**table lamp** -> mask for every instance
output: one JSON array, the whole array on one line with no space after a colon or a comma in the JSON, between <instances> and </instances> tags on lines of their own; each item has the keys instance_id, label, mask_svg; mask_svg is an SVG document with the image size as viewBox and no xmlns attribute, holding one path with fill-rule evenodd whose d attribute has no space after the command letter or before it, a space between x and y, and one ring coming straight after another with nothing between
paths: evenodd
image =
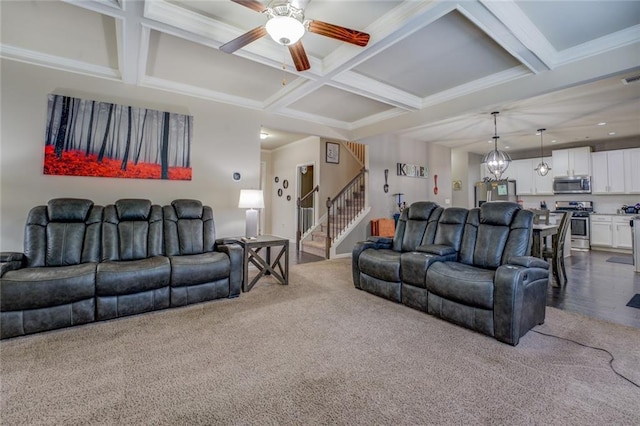
<instances>
[{"instance_id":1,"label":"table lamp","mask_svg":"<svg viewBox=\"0 0 640 426\"><path fill-rule=\"evenodd\" d=\"M254 209L264 208L263 190L243 190L240 191L240 195L238 207L241 208L247 208L246 215L246 227L245 236L252 239L257 237L258 233L258 211Z\"/></svg>"}]
</instances>

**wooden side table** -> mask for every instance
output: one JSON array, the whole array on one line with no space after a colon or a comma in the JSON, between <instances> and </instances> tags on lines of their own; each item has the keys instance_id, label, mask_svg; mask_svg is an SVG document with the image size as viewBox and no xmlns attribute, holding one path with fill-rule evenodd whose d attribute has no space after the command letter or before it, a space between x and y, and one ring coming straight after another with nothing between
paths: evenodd
<instances>
[{"instance_id":1,"label":"wooden side table","mask_svg":"<svg viewBox=\"0 0 640 426\"><path fill-rule=\"evenodd\" d=\"M257 282L262 277L266 275L273 275L282 285L288 285L289 269L289 239L271 235L261 235L253 239L241 238L237 238L236 241L243 246L243 277L242 288L243 292L248 292ZM248 269L250 262L258 269L259 273L249 282L248 279ZM272 263L271 258L271 249L281 247ZM264 248L265 249L264 258L261 251ZM284 257L284 266L283 263L283 255Z\"/></svg>"}]
</instances>

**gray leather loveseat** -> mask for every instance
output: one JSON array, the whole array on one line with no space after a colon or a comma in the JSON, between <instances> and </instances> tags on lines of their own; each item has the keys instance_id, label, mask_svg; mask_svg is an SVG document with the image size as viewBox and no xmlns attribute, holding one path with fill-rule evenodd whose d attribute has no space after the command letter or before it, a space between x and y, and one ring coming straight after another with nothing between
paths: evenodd
<instances>
[{"instance_id":1,"label":"gray leather loveseat","mask_svg":"<svg viewBox=\"0 0 640 426\"><path fill-rule=\"evenodd\" d=\"M352 265L354 283L356 287L496 338L502 342L517 345L519 338L536 325L544 323L548 280L548 263L541 259L529 256L531 248L533 213L521 209L518 204L507 202L491 202L470 210L459 208L442 209L432 202L419 202L411 205L401 216L393 239L375 238L356 244L353 250Z\"/></svg>"},{"instance_id":2,"label":"gray leather loveseat","mask_svg":"<svg viewBox=\"0 0 640 426\"><path fill-rule=\"evenodd\" d=\"M123 199L103 208L86 199L61 198L49 201L47 205L33 208L28 215L25 231L24 253L2 253L0 261L0 337L5 338L129 315L225 297L239 296L242 280L242 247L216 243L212 209L196 200L176 200L164 208L143 199Z\"/></svg>"}]
</instances>

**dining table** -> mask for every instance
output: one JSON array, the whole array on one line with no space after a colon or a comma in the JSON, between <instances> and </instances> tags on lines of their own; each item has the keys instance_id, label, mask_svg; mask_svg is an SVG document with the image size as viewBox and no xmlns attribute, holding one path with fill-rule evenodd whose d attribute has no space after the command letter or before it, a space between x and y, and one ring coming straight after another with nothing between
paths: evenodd
<instances>
[{"instance_id":1,"label":"dining table","mask_svg":"<svg viewBox=\"0 0 640 426\"><path fill-rule=\"evenodd\" d=\"M533 224L533 235L532 256L543 258L544 246L544 242L546 237L552 237L557 236L558 230L558 225L552 224ZM555 240L552 244L556 244Z\"/></svg>"}]
</instances>

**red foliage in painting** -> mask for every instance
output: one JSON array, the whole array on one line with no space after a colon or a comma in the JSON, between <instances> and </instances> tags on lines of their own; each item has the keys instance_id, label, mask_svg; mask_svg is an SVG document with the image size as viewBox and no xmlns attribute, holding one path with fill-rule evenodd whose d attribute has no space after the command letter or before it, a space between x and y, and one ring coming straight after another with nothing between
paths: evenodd
<instances>
[{"instance_id":1,"label":"red foliage in painting","mask_svg":"<svg viewBox=\"0 0 640 426\"><path fill-rule=\"evenodd\" d=\"M136 165L132 162L127 163L127 170L121 170L122 160L104 158L101 163L97 161L97 155L91 154L87 157L83 151L63 151L62 158L58 158L55 154L53 145L47 145L45 149L44 174L57 175L86 176L121 178L156 179L161 179L161 165L150 163L139 163ZM192 168L173 167L169 167L169 180L191 180L192 172Z\"/></svg>"}]
</instances>

